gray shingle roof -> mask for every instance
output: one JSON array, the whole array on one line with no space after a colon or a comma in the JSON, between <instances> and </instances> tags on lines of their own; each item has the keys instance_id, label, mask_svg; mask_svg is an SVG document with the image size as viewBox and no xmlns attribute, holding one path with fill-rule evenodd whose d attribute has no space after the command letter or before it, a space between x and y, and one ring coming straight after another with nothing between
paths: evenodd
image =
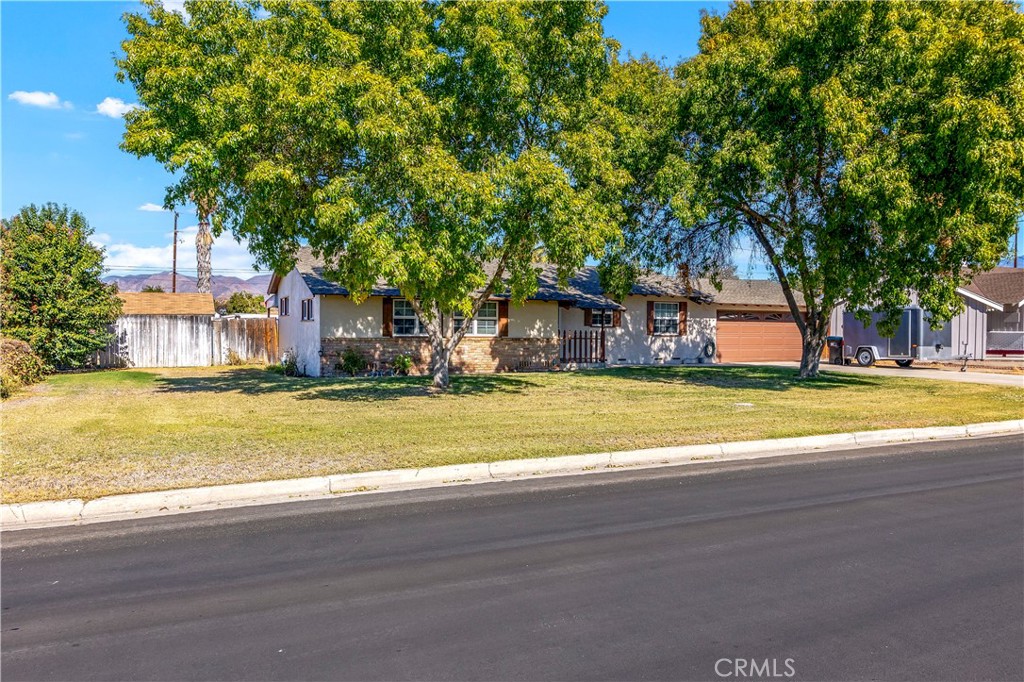
<instances>
[{"instance_id":1,"label":"gray shingle roof","mask_svg":"<svg viewBox=\"0 0 1024 682\"><path fill-rule=\"evenodd\" d=\"M711 298L717 305L754 305L784 307L788 306L781 284L777 281L771 280L758 280L726 279L721 282L722 290L718 292L708 280L701 280L699 285ZM804 307L804 300L802 294L794 290L794 296L799 307Z\"/></svg>"},{"instance_id":2,"label":"gray shingle roof","mask_svg":"<svg viewBox=\"0 0 1024 682\"><path fill-rule=\"evenodd\" d=\"M689 298L699 302L713 302L723 305L760 305L787 306L779 282L767 280L723 280L723 288L720 293L706 280L699 281L695 287L689 287L680 279L656 273L647 273L639 277L630 294L642 296L665 296ZM566 287L558 286L557 268L550 264L538 264L538 289L530 300L564 302L584 309L618 309L623 307L603 294L596 267L584 267L571 276ZM348 295L348 290L324 277L324 261L314 256L309 247L301 247L297 253L296 268L314 295ZM372 296L401 296L399 290L380 279L371 292ZM496 294L497 298L508 297L508 292ZM797 293L798 304L803 305L802 297Z\"/></svg>"}]
</instances>

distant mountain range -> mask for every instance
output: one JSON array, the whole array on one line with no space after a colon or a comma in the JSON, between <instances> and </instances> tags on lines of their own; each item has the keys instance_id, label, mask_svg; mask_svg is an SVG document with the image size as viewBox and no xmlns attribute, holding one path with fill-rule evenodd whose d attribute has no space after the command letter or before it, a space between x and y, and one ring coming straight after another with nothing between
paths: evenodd
<instances>
[{"instance_id":1,"label":"distant mountain range","mask_svg":"<svg viewBox=\"0 0 1024 682\"><path fill-rule=\"evenodd\" d=\"M223 299L238 291L248 292L262 296L266 294L271 275L257 275L247 279L232 276L212 275L211 280L211 289L215 299ZM161 288L166 292L171 292L172 272L161 272L153 274L113 275L102 278L106 283L115 283L121 292L138 292L148 286ZM195 277L177 274L177 292L190 293L198 291Z\"/></svg>"}]
</instances>

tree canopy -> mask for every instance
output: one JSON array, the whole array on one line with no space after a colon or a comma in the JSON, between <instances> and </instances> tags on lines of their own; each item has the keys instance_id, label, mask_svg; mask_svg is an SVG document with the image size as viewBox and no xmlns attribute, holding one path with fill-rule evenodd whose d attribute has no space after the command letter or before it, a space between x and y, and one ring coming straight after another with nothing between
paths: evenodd
<instances>
[{"instance_id":1,"label":"tree canopy","mask_svg":"<svg viewBox=\"0 0 1024 682\"><path fill-rule=\"evenodd\" d=\"M1024 202L1024 18L1011 2L756 2L734 4L725 16L704 16L698 55L678 65L672 79L657 64L635 64L623 70L620 114L642 126L658 122L665 92L679 90L673 136L654 126L650 143L640 145L631 173L643 210L634 212L621 261L710 267L708 254L725 253L745 237L759 249L781 282L805 341L801 376L815 375L830 314L837 305L887 312L892 321L914 291L938 323L951 318L962 304L955 291L976 271L992 268L1003 254ZM797 308L794 292L802 293L807 306L806 320ZM617 148L629 150L628 140L618 139Z\"/></svg>"},{"instance_id":2,"label":"tree canopy","mask_svg":"<svg viewBox=\"0 0 1024 682\"><path fill-rule=\"evenodd\" d=\"M89 355L105 348L112 336L107 327L120 315L121 305L115 287L102 282L103 250L88 242L92 231L83 215L66 207L50 203L39 207L30 204L9 220L4 220L0 232L0 323L6 336L24 341L51 367L79 367L85 363Z\"/></svg>"},{"instance_id":3,"label":"tree canopy","mask_svg":"<svg viewBox=\"0 0 1024 682\"><path fill-rule=\"evenodd\" d=\"M265 306L263 297L249 292L241 291L236 291L231 294L223 304L218 303L218 309L222 307L227 314L246 313L244 314L265 313L267 310Z\"/></svg>"},{"instance_id":4,"label":"tree canopy","mask_svg":"<svg viewBox=\"0 0 1024 682\"><path fill-rule=\"evenodd\" d=\"M621 213L615 198L624 178L609 160L610 133L595 123L615 44L603 35L601 3L458 2L336 3L269 1L258 3L186 3L190 20L151 2L147 14L129 14L120 76L133 84L143 107L128 114L123 148L142 156L152 156L179 175L166 196L170 204L200 194L216 205L214 230L227 229L247 241L260 262L282 272L291 267L298 246L307 243L327 260L329 274L361 300L380 277L390 281L413 303L431 339L436 385L447 385L448 358L469 324L456 331L445 319L456 311L470 318L490 295L506 293L520 302L537 288L534 254L538 246L564 277L616 241Z\"/></svg>"}]
</instances>

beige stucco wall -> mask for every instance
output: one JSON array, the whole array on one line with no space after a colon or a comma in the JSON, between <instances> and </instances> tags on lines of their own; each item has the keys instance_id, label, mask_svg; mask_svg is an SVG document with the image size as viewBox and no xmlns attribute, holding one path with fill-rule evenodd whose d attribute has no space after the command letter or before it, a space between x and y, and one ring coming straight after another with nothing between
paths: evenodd
<instances>
[{"instance_id":1,"label":"beige stucco wall","mask_svg":"<svg viewBox=\"0 0 1024 682\"><path fill-rule=\"evenodd\" d=\"M623 303L626 309L621 314L622 326L615 328L606 328L606 356L609 364L680 364L687 361L696 362L706 342L715 340L717 315L715 306L698 304L679 297L658 297L628 296ZM647 336L647 304L648 300L687 303L687 334ZM576 308L560 309L561 328L568 331L590 329L584 326L584 311Z\"/></svg>"},{"instance_id":2,"label":"beige stucco wall","mask_svg":"<svg viewBox=\"0 0 1024 682\"><path fill-rule=\"evenodd\" d=\"M350 297L332 295L318 297L322 336L326 338L372 338L381 337L383 328L383 299L379 297L370 297L360 304L355 304ZM509 305L509 338L554 338L558 336L558 303L529 301L522 306ZM450 324L450 320L446 319L446 324Z\"/></svg>"},{"instance_id":3,"label":"beige stucco wall","mask_svg":"<svg viewBox=\"0 0 1024 682\"><path fill-rule=\"evenodd\" d=\"M350 297L337 295L320 296L321 324L322 337L366 338L381 337L383 328L383 299L379 297L369 297L359 304L354 303Z\"/></svg>"},{"instance_id":4,"label":"beige stucco wall","mask_svg":"<svg viewBox=\"0 0 1024 682\"><path fill-rule=\"evenodd\" d=\"M553 338L558 336L559 328L559 309L557 303L553 302L527 301L523 306L509 305L509 338Z\"/></svg>"},{"instance_id":5,"label":"beige stucco wall","mask_svg":"<svg viewBox=\"0 0 1024 682\"><path fill-rule=\"evenodd\" d=\"M319 376L320 370L319 351L320 347L319 302L321 297L313 297L305 282L296 270L293 270L280 281L277 296L278 306L282 298L289 297L289 315L278 317L279 348L282 354L286 352L293 354L296 359L299 371L310 376ZM301 301L308 298L314 298L314 321L301 321Z\"/></svg>"}]
</instances>

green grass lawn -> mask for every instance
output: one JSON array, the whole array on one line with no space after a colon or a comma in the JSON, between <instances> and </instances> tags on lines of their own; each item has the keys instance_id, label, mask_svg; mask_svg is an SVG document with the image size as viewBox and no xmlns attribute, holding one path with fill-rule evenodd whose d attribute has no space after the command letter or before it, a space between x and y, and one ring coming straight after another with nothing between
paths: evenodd
<instances>
[{"instance_id":1,"label":"green grass lawn","mask_svg":"<svg viewBox=\"0 0 1024 682\"><path fill-rule=\"evenodd\" d=\"M3 500L7 502L95 496L115 493L392 468L436 465L911 426L948 425L1021 418L1024 413L1024 391L1007 387L834 374L812 382L796 381L793 370L761 367L669 367L581 372L456 376L448 394L432 395L427 378L347 379L286 378L258 368L218 368L112 371L54 376L0 406L3 434Z\"/></svg>"}]
</instances>

